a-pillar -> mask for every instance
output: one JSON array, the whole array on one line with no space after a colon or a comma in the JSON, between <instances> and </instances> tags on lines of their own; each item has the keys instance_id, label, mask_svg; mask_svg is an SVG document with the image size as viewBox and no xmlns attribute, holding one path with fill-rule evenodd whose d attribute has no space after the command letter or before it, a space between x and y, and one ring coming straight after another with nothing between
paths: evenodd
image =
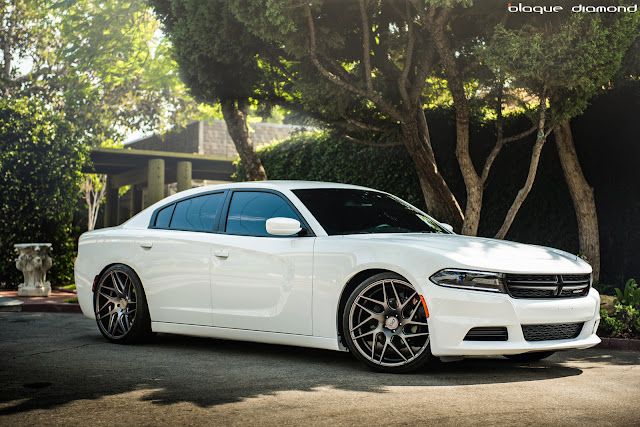
<instances>
[{"instance_id":1,"label":"a-pillar","mask_svg":"<svg viewBox=\"0 0 640 427\"><path fill-rule=\"evenodd\" d=\"M143 195L142 190L138 185L132 185L131 188L130 213L130 217L132 217L138 213L142 210L143 199Z\"/></svg>"},{"instance_id":2,"label":"a-pillar","mask_svg":"<svg viewBox=\"0 0 640 427\"><path fill-rule=\"evenodd\" d=\"M113 186L113 183L111 175L107 175L105 197L104 224L105 227L111 227L117 225L118 210L118 188Z\"/></svg>"},{"instance_id":3,"label":"a-pillar","mask_svg":"<svg viewBox=\"0 0 640 427\"><path fill-rule=\"evenodd\" d=\"M150 159L148 162L148 180L147 201L149 206L164 198L165 170L165 163L163 159Z\"/></svg>"},{"instance_id":4,"label":"a-pillar","mask_svg":"<svg viewBox=\"0 0 640 427\"><path fill-rule=\"evenodd\" d=\"M192 163L189 161L177 161L177 191L179 192L193 188L192 187Z\"/></svg>"}]
</instances>

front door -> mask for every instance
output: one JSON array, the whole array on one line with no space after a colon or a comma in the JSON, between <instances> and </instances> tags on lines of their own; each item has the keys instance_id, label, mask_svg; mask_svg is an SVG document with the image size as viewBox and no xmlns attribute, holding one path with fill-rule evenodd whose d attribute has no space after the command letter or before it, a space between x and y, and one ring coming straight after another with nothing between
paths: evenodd
<instances>
[{"instance_id":1,"label":"front door","mask_svg":"<svg viewBox=\"0 0 640 427\"><path fill-rule=\"evenodd\" d=\"M226 230L217 236L216 243L212 250L212 274L211 278L212 292L213 326L250 330L312 335L312 270L314 237L276 237L266 233L265 224L267 219L277 217L300 218L282 196L272 192L250 191L235 191L232 196L228 210Z\"/></svg>"}]
</instances>

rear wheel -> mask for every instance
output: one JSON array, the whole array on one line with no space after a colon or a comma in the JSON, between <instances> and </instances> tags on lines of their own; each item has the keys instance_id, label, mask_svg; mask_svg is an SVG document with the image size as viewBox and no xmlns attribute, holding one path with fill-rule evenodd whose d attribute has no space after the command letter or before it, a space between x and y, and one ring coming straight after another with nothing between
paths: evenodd
<instances>
[{"instance_id":1,"label":"rear wheel","mask_svg":"<svg viewBox=\"0 0 640 427\"><path fill-rule=\"evenodd\" d=\"M419 368L431 359L429 330L425 311L419 295L412 285L400 276L392 273L381 273L366 280L355 289L347 302L343 317L343 330L347 345L352 354L372 370L393 373L409 372Z\"/></svg>"},{"instance_id":2,"label":"rear wheel","mask_svg":"<svg viewBox=\"0 0 640 427\"><path fill-rule=\"evenodd\" d=\"M94 296L94 311L99 329L105 338L111 342L124 343L142 342L151 336L151 323L145 294L141 283L135 272L126 265L118 264L107 269L101 277L96 288Z\"/></svg>"},{"instance_id":3,"label":"rear wheel","mask_svg":"<svg viewBox=\"0 0 640 427\"><path fill-rule=\"evenodd\" d=\"M556 352L553 351L545 351L541 352L532 352L519 354L507 355L504 356L510 359L519 362L534 362L539 361L550 356Z\"/></svg>"}]
</instances>

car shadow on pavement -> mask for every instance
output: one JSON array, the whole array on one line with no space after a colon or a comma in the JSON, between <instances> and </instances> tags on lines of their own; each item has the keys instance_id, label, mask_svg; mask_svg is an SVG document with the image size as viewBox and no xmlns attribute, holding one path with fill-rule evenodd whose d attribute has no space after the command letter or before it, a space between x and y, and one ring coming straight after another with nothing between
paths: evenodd
<instances>
[{"instance_id":1,"label":"car shadow on pavement","mask_svg":"<svg viewBox=\"0 0 640 427\"><path fill-rule=\"evenodd\" d=\"M108 343L97 333L84 332L68 338L67 347L4 360L0 374L5 392L0 394L0 415L58 407L77 400L90 400L142 390L140 400L159 405L189 402L200 407L209 407L287 391L312 391L324 388L373 393L389 393L389 387L443 387L537 381L580 375L583 370L569 364L561 352L546 360L532 364L516 363L501 357L473 358L451 363L436 363L420 372L398 375L371 372L346 353L315 349L159 334L151 343L139 345L117 345ZM606 363L615 363L616 356L612 356Z\"/></svg>"}]
</instances>

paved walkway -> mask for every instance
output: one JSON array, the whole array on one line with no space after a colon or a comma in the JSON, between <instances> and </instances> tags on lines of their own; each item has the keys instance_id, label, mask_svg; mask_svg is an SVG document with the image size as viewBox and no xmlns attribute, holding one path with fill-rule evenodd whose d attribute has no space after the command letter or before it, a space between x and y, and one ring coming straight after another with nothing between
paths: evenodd
<instances>
[{"instance_id":1,"label":"paved walkway","mask_svg":"<svg viewBox=\"0 0 640 427\"><path fill-rule=\"evenodd\" d=\"M12 311L35 312L53 312L82 313L78 303L64 303L65 300L76 297L75 291L66 291L53 289L50 297L19 297L16 291L0 291L0 312Z\"/></svg>"}]
</instances>

